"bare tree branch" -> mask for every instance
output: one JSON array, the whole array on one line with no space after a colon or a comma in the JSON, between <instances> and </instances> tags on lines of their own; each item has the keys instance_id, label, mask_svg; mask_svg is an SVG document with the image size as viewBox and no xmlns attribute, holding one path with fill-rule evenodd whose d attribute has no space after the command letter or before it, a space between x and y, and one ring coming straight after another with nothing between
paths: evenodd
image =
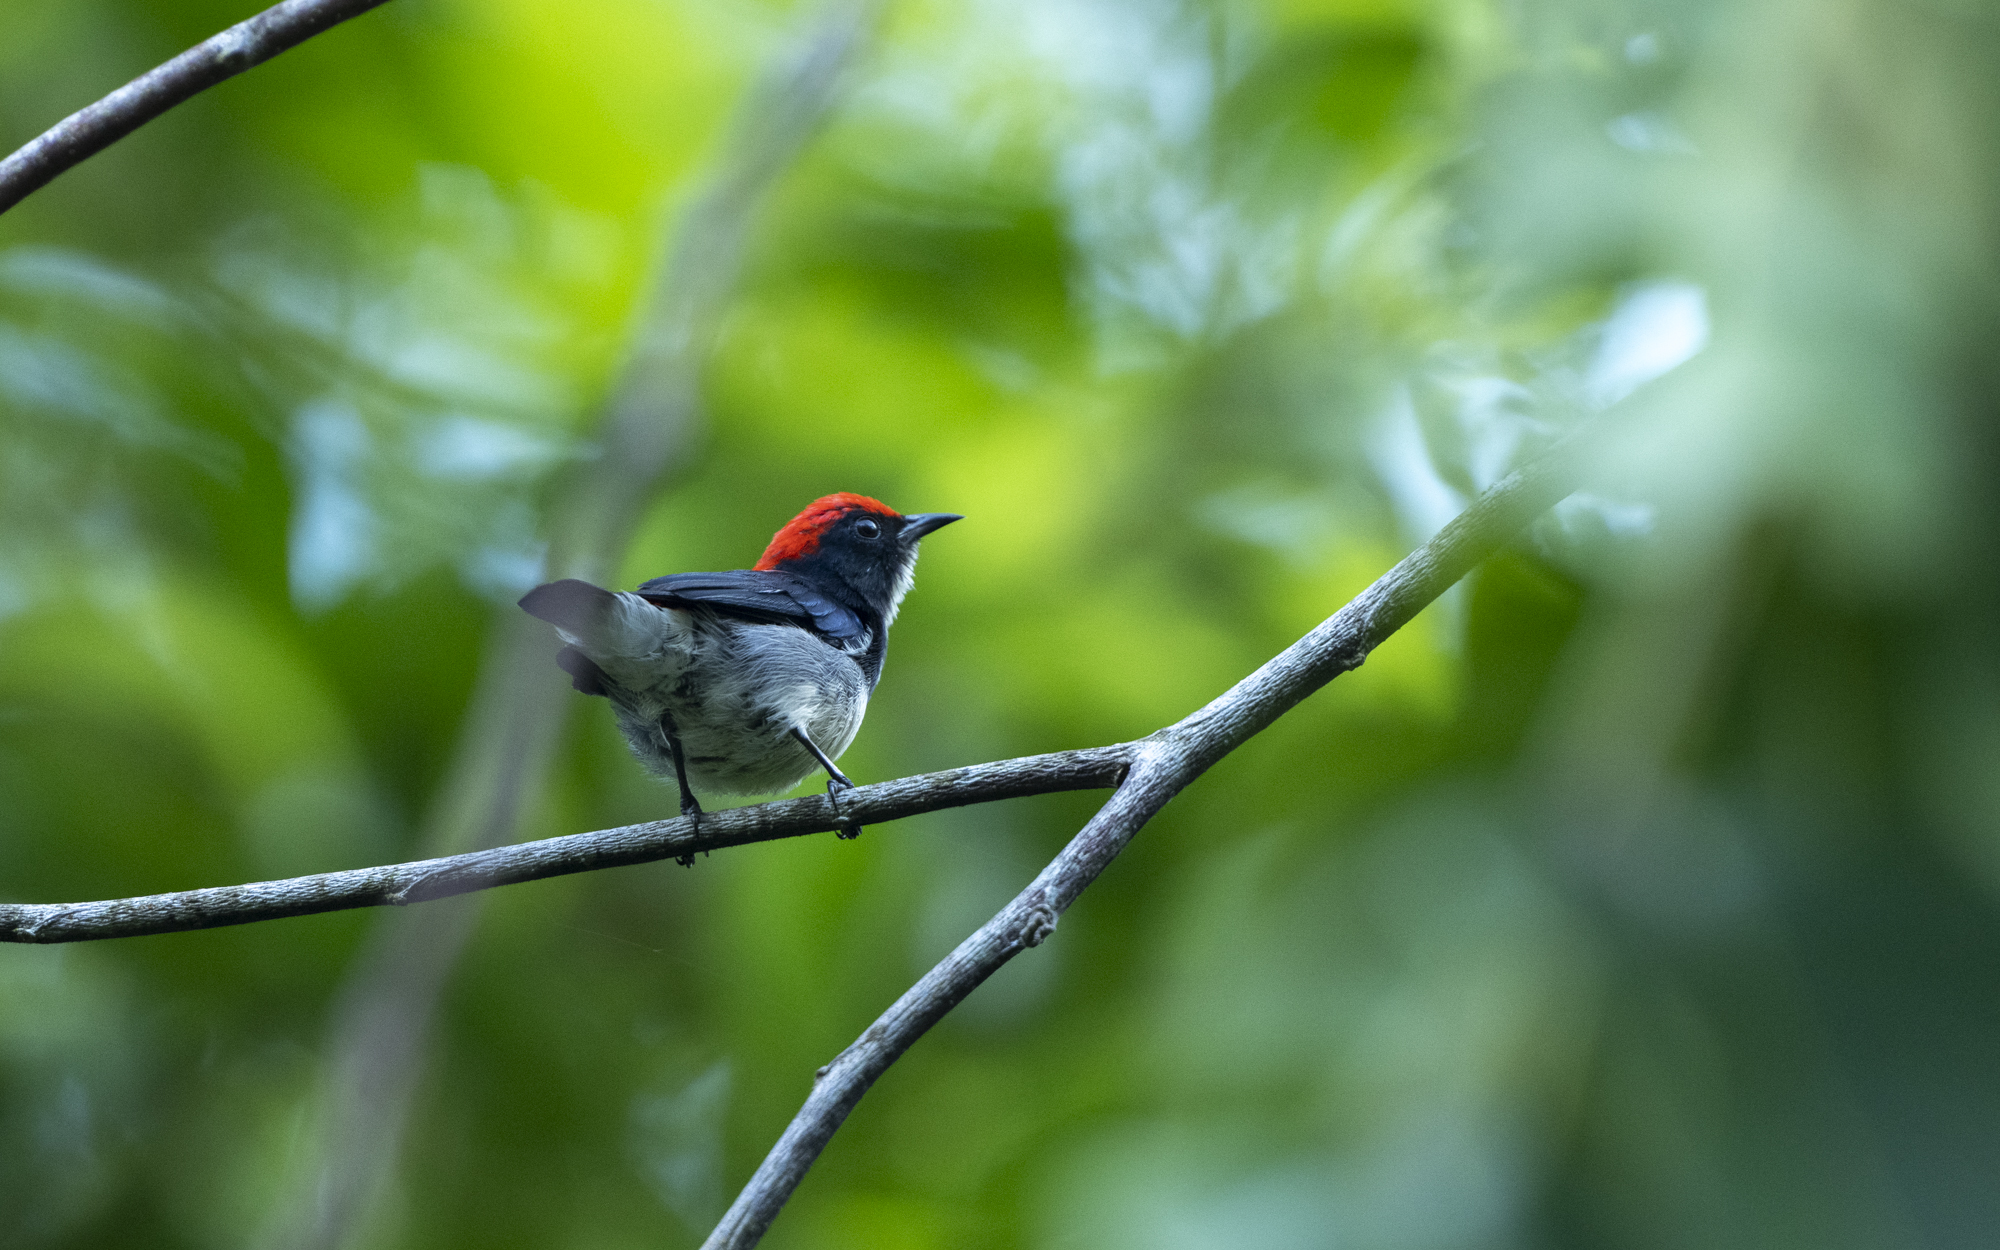
<instances>
[{"instance_id":1,"label":"bare tree branch","mask_svg":"<svg viewBox=\"0 0 2000 1250\"><path fill-rule=\"evenodd\" d=\"M513 883L705 853L720 848L836 830L856 820L872 825L946 808L1037 794L1116 786L1134 749L1127 744L1000 761L858 787L842 795L839 811L822 795L707 813L695 818L676 818L400 864L248 884L97 902L65 904L0 904L0 942L59 943L196 930L346 909L423 902Z\"/></svg>"},{"instance_id":2,"label":"bare tree branch","mask_svg":"<svg viewBox=\"0 0 2000 1250\"><path fill-rule=\"evenodd\" d=\"M340 23L381 5L387 0L287 0L212 37L73 114L0 161L0 213L67 170L202 91L259 64Z\"/></svg>"},{"instance_id":3,"label":"bare tree branch","mask_svg":"<svg viewBox=\"0 0 2000 1250\"><path fill-rule=\"evenodd\" d=\"M1574 444L1568 442L1490 488L1441 531L1332 617L1204 708L1139 742L1118 748L1130 764L1114 795L1028 887L906 992L851 1045L817 1074L808 1100L705 1243L703 1250L743 1250L755 1246L814 1161L871 1085L922 1035L1013 956L1048 939L1063 913L1161 807L1213 764L1339 674L1360 666L1370 652L1538 514L1574 490Z\"/></svg>"}]
</instances>

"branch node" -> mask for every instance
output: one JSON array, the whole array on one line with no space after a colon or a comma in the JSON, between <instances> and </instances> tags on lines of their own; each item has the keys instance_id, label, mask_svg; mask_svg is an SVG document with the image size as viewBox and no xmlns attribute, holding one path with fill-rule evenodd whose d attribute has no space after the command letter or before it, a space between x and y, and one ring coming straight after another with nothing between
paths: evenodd
<instances>
[{"instance_id":1,"label":"branch node","mask_svg":"<svg viewBox=\"0 0 2000 1250\"><path fill-rule=\"evenodd\" d=\"M1046 941L1056 930L1060 916L1044 892L1042 900L1027 911L1017 935L1023 947L1036 947Z\"/></svg>"},{"instance_id":2,"label":"branch node","mask_svg":"<svg viewBox=\"0 0 2000 1250\"><path fill-rule=\"evenodd\" d=\"M383 900L392 906L401 907L420 902L426 901L435 896L426 890L427 886L446 875L434 871L423 873L407 884L385 895Z\"/></svg>"},{"instance_id":3,"label":"branch node","mask_svg":"<svg viewBox=\"0 0 2000 1250\"><path fill-rule=\"evenodd\" d=\"M250 41L246 32L238 28L232 28L216 35L210 43L212 59L216 64L238 70L252 65Z\"/></svg>"}]
</instances>

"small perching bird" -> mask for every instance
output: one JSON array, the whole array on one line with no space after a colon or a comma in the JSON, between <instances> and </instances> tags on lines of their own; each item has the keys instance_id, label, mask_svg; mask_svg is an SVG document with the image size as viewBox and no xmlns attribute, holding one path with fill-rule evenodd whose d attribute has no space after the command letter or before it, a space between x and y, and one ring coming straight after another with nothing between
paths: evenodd
<instances>
[{"instance_id":1,"label":"small perching bird","mask_svg":"<svg viewBox=\"0 0 2000 1250\"><path fill-rule=\"evenodd\" d=\"M912 583L920 539L961 516L945 513L902 515L878 501L846 492L817 499L778 531L754 568L727 572L674 574L647 581L634 592L613 592L573 578L538 586L519 601L525 611L554 625L567 646L556 657L579 692L607 697L632 752L655 774L676 779L683 815L700 815L696 789L739 796L787 790L817 768L825 769L832 797L854 785L834 764L853 739L882 669L888 629Z\"/></svg>"}]
</instances>

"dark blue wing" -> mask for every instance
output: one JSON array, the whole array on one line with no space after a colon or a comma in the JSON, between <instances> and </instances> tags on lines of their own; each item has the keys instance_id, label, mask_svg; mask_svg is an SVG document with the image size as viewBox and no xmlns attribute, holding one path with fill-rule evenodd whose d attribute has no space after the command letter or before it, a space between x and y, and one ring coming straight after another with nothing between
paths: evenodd
<instances>
[{"instance_id":1,"label":"dark blue wing","mask_svg":"<svg viewBox=\"0 0 2000 1250\"><path fill-rule=\"evenodd\" d=\"M642 584L636 592L649 601L667 607L700 607L726 615L762 623L791 623L811 630L838 646L864 644L868 632L858 616L789 574L772 571L740 570L714 573L685 573L656 578Z\"/></svg>"}]
</instances>

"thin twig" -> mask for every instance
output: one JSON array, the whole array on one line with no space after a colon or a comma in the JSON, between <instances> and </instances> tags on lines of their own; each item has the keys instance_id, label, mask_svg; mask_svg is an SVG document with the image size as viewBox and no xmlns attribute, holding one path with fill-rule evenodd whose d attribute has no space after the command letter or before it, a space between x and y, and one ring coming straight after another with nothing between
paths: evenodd
<instances>
[{"instance_id":1,"label":"thin twig","mask_svg":"<svg viewBox=\"0 0 2000 1250\"><path fill-rule=\"evenodd\" d=\"M1032 883L906 992L851 1045L818 1073L807 1101L704 1244L703 1250L745 1250L756 1245L813 1162L870 1086L920 1037L1008 960L1051 937L1063 913L1162 806L1214 763L1341 673L1360 666L1370 652L1534 517L1574 490L1574 442L1551 451L1489 489L1440 532L1321 625L1217 699L1178 723L1128 747L1129 769L1112 797Z\"/></svg>"},{"instance_id":2,"label":"thin twig","mask_svg":"<svg viewBox=\"0 0 2000 1250\"><path fill-rule=\"evenodd\" d=\"M340 23L381 5L387 0L287 0L208 39L68 117L0 161L0 213L67 170L202 91L259 64Z\"/></svg>"}]
</instances>

